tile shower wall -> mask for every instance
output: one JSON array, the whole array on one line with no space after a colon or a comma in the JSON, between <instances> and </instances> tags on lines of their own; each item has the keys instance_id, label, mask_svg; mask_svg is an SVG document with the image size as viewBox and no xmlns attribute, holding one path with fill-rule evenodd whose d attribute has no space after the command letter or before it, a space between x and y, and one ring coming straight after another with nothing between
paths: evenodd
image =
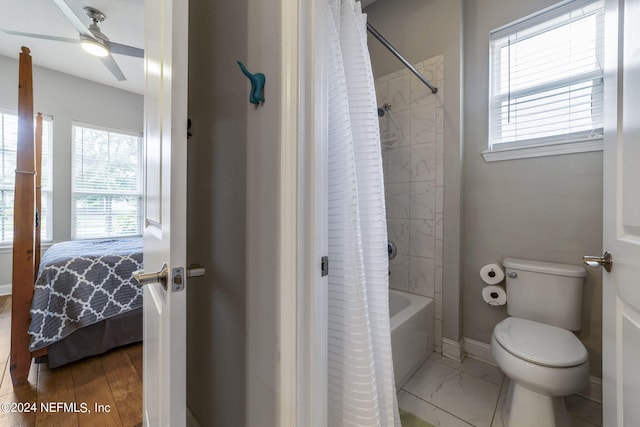
<instances>
[{"instance_id":1,"label":"tile shower wall","mask_svg":"<svg viewBox=\"0 0 640 427\"><path fill-rule=\"evenodd\" d=\"M442 345L442 293L443 249L443 114L444 67L443 56L439 55L414 65L424 76L439 89L435 95L406 68L375 80L378 106L390 105L390 111L380 118L380 124L385 183L388 236L397 246L398 254L390 263L390 288L434 298L435 302L434 345L435 351L441 353Z\"/></svg>"}]
</instances>

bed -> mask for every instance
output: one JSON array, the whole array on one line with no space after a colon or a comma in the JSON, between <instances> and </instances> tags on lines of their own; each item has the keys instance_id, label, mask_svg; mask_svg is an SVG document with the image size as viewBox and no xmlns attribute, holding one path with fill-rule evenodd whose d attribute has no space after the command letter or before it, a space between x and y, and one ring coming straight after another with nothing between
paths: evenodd
<instances>
[{"instance_id":1,"label":"bed","mask_svg":"<svg viewBox=\"0 0 640 427\"><path fill-rule=\"evenodd\" d=\"M25 384L33 359L47 357L50 366L55 367L91 355L99 354L113 348L142 340L142 290L132 277L132 272L142 268L142 238L135 238L64 242L56 244L48 249L40 261L40 230L38 218L40 207L40 178L42 119L39 113L34 127L31 56L28 48L22 47L19 64L18 112L18 132L14 211L10 371L13 385Z\"/></svg>"},{"instance_id":2,"label":"bed","mask_svg":"<svg viewBox=\"0 0 640 427\"><path fill-rule=\"evenodd\" d=\"M125 345L142 340L142 289L132 277L133 272L142 269L142 237L72 241L54 244L47 250L42 258L31 304L30 341L29 349L32 353L48 346L48 362L50 367L56 367L87 356L101 353L115 346ZM75 334L78 330L102 323L83 333Z\"/></svg>"}]
</instances>

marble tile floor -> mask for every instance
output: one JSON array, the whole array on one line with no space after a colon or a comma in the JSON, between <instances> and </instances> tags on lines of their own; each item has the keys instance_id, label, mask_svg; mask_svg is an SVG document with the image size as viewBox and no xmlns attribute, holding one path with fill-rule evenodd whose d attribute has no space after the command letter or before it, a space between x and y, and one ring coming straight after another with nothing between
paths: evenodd
<instances>
[{"instance_id":1,"label":"marble tile floor","mask_svg":"<svg viewBox=\"0 0 640 427\"><path fill-rule=\"evenodd\" d=\"M503 427L501 412L509 381L497 367L468 357L460 363L434 353L404 386L398 394L399 407L436 426L453 427L463 426L490 427ZM572 423L570 427L585 427L602 426L602 408L600 404L577 395L565 398L566 405L571 415Z\"/></svg>"}]
</instances>

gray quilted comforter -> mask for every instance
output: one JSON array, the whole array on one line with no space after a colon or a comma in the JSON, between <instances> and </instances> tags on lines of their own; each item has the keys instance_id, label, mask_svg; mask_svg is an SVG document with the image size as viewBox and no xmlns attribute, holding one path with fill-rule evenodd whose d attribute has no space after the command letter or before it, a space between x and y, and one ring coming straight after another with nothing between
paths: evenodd
<instances>
[{"instance_id":1,"label":"gray quilted comforter","mask_svg":"<svg viewBox=\"0 0 640 427\"><path fill-rule=\"evenodd\" d=\"M31 336L30 349L32 351L45 347L67 336L78 329L142 306L142 289L132 277L134 271L142 269L142 238L114 239L73 241L58 243L52 246L43 255L34 291L31 310L31 324L29 330Z\"/></svg>"}]
</instances>

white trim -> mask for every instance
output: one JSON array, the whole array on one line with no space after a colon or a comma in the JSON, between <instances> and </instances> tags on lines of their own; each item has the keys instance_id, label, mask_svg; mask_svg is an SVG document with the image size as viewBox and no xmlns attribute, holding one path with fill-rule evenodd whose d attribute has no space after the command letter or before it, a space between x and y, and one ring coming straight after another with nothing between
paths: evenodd
<instances>
[{"instance_id":1,"label":"white trim","mask_svg":"<svg viewBox=\"0 0 640 427\"><path fill-rule=\"evenodd\" d=\"M445 337L443 337L442 342L442 356L461 362L464 358L464 339L458 342Z\"/></svg>"},{"instance_id":2,"label":"white trim","mask_svg":"<svg viewBox=\"0 0 640 427\"><path fill-rule=\"evenodd\" d=\"M571 132L574 125L579 123L577 133L585 132L589 135L596 130L590 127L602 128L601 114L594 112L603 108L594 105L593 94L599 99L603 94L601 57L600 48L602 44L602 21L604 13L602 0L568 0L529 16L491 31L489 39L490 51L489 90L489 151L494 150L499 143L510 134L518 131L525 122L528 130L523 132L528 134L536 121L529 114L535 115L535 110L522 111L522 116L509 121L509 129L501 128L505 123L502 101L527 98L529 103L536 99L555 105L557 101L544 95L555 89L568 88L570 91L561 96L571 98L574 90L586 90L589 86L579 89L573 84L592 81L592 98L579 98L578 104L591 110L591 124L585 126L579 116L561 114L557 116L557 125L563 126L568 134L564 133L559 129L555 131L538 129L530 136L534 139L561 139L572 138ZM510 46L570 24L588 16L595 20L596 45L584 45L585 52L599 59L592 64L593 69L588 71L544 83L537 83L533 80L528 81L526 89L517 85L513 89L510 82L513 77L518 81L519 65L512 69L510 58L507 69L500 66L502 50L505 46ZM528 148L525 141L509 141L509 145L522 145L523 150L517 152L509 151L493 157L487 152L482 153L486 161L493 161L554 155L596 150L590 149L574 151L575 147L569 151ZM507 79L509 82L507 94L498 93ZM550 132L550 136L534 138L538 131L544 135ZM573 14L579 10L584 13ZM510 111L512 103L508 102ZM589 144L579 144L585 147Z\"/></svg>"},{"instance_id":3,"label":"white trim","mask_svg":"<svg viewBox=\"0 0 640 427\"><path fill-rule=\"evenodd\" d=\"M201 427L201 425L195 417L188 406L186 408L186 423L187 427Z\"/></svg>"},{"instance_id":4,"label":"white trim","mask_svg":"<svg viewBox=\"0 0 640 427\"><path fill-rule=\"evenodd\" d=\"M597 377L591 376L589 384L581 392L577 393L580 396L598 403L601 404L603 403L603 386L602 379Z\"/></svg>"},{"instance_id":5,"label":"white trim","mask_svg":"<svg viewBox=\"0 0 640 427\"><path fill-rule=\"evenodd\" d=\"M327 291L328 277L321 277L320 258L327 253L327 185L328 157L327 153L328 127L327 107L328 103L326 45L327 8L323 0L301 1L299 37L300 85L300 113L299 122L301 137L299 142L298 233L298 334L297 397L298 401L297 426L321 427L327 425Z\"/></svg>"},{"instance_id":6,"label":"white trim","mask_svg":"<svg viewBox=\"0 0 640 427\"><path fill-rule=\"evenodd\" d=\"M0 296L12 295L12 284L10 283L8 284L6 284L0 285Z\"/></svg>"},{"instance_id":7,"label":"white trim","mask_svg":"<svg viewBox=\"0 0 640 427\"><path fill-rule=\"evenodd\" d=\"M532 146L502 149L488 150L481 153L486 162L491 162L518 159L549 156L599 151L603 150L603 139L595 139L586 141L560 144L547 144L539 146Z\"/></svg>"},{"instance_id":8,"label":"white trim","mask_svg":"<svg viewBox=\"0 0 640 427\"><path fill-rule=\"evenodd\" d=\"M574 10L584 7L597 1L598 0L566 0L561 2L502 26L490 31L490 37L497 38L505 37L511 33L525 30L533 26L538 25L556 17Z\"/></svg>"},{"instance_id":9,"label":"white trim","mask_svg":"<svg viewBox=\"0 0 640 427\"><path fill-rule=\"evenodd\" d=\"M463 338L464 342L464 351L466 355L472 358L492 365L497 366L491 352L491 345L486 343L465 337Z\"/></svg>"},{"instance_id":10,"label":"white trim","mask_svg":"<svg viewBox=\"0 0 640 427\"><path fill-rule=\"evenodd\" d=\"M297 303L298 271L300 260L298 254L298 212L298 187L300 179L298 168L298 147L300 142L299 119L304 112L304 106L300 104L299 96L300 78L300 56L298 51L299 23L299 0L283 0L281 4L281 49L282 53L280 82L282 87L281 102L282 109L280 127L281 134L280 149L280 184L278 192L280 196L279 217L279 265L278 269L279 281L278 305L280 308L277 319L278 353L277 361L276 420L277 425L287 427L296 425L297 413L297 388L298 384L297 365L297 338L299 325L297 313Z\"/></svg>"},{"instance_id":11,"label":"white trim","mask_svg":"<svg viewBox=\"0 0 640 427\"><path fill-rule=\"evenodd\" d=\"M11 253L13 252L13 246L14 245L11 244L7 245L0 245L0 254ZM45 242L41 242L41 251L46 251L46 249L50 248L55 242L51 241L47 241Z\"/></svg>"},{"instance_id":12,"label":"white trim","mask_svg":"<svg viewBox=\"0 0 640 427\"><path fill-rule=\"evenodd\" d=\"M143 132L137 131L121 128L117 128L96 124L80 121L72 120L72 131L74 126L96 130L101 131L105 131L113 133L125 134L125 135L138 137L140 138L144 138Z\"/></svg>"}]
</instances>

